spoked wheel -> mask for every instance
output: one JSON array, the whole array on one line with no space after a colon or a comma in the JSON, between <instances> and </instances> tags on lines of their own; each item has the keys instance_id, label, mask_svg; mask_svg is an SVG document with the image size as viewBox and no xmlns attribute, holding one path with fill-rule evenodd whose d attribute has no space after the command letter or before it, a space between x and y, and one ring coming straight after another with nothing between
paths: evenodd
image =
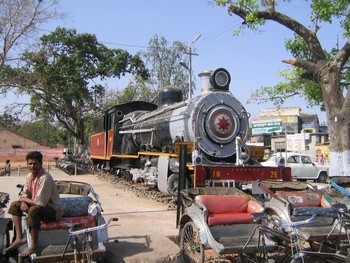
<instances>
[{"instance_id":1,"label":"spoked wheel","mask_svg":"<svg viewBox=\"0 0 350 263\"><path fill-rule=\"evenodd\" d=\"M9 229L6 229L6 232L5 232L1 241L2 242L1 249L2 247L0 257L1 258L8 256L7 254L6 256L6 249L10 244L10 236Z\"/></svg>"},{"instance_id":2,"label":"spoked wheel","mask_svg":"<svg viewBox=\"0 0 350 263\"><path fill-rule=\"evenodd\" d=\"M179 175L177 173L173 173L168 179L168 189L167 189L170 195L171 194L173 196L177 196L178 192L179 182Z\"/></svg>"},{"instance_id":3,"label":"spoked wheel","mask_svg":"<svg viewBox=\"0 0 350 263\"><path fill-rule=\"evenodd\" d=\"M200 239L198 228L196 226L193 222L187 222L184 226L181 233L180 247L184 257L184 262L189 263L203 263L204 261L204 246L201 244Z\"/></svg>"},{"instance_id":4,"label":"spoked wheel","mask_svg":"<svg viewBox=\"0 0 350 263\"><path fill-rule=\"evenodd\" d=\"M93 260L93 256L92 258L93 254L92 251L91 242L87 241L85 242L84 243L84 249L86 260L86 262L96 262L94 261Z\"/></svg>"},{"instance_id":5,"label":"spoked wheel","mask_svg":"<svg viewBox=\"0 0 350 263\"><path fill-rule=\"evenodd\" d=\"M168 178L167 185L168 183L168 187L167 189L168 193L172 195L172 196L176 196L178 195L179 181L179 175L178 173L174 173ZM185 184L187 187L188 183L188 181L186 178L185 180Z\"/></svg>"}]
</instances>

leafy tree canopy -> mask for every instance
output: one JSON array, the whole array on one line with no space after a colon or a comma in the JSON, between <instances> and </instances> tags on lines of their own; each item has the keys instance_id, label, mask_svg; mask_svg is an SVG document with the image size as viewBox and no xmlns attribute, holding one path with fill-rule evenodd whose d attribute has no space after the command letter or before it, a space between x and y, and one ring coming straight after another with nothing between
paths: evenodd
<instances>
[{"instance_id":1,"label":"leafy tree canopy","mask_svg":"<svg viewBox=\"0 0 350 263\"><path fill-rule=\"evenodd\" d=\"M12 115L5 112L1 115L0 116L0 128L5 128L10 130L17 131L20 127L19 123L19 119L17 115Z\"/></svg>"},{"instance_id":2,"label":"leafy tree canopy","mask_svg":"<svg viewBox=\"0 0 350 263\"><path fill-rule=\"evenodd\" d=\"M84 143L85 122L88 115L98 109L95 102L96 98L103 96L105 89L103 82L109 78L120 78L129 73L144 78L148 78L148 73L142 61L138 55L132 56L126 51L119 49L110 49L98 42L94 35L85 33L79 34L73 29L58 28L48 35L42 35L40 49L36 52L27 52L23 54L22 59L24 63L24 67L9 70L10 75L16 75L16 83L20 92L31 96L30 109L37 117L44 117L52 121L57 120L73 137L77 138L79 142Z\"/></svg>"},{"instance_id":3,"label":"leafy tree canopy","mask_svg":"<svg viewBox=\"0 0 350 263\"><path fill-rule=\"evenodd\" d=\"M243 19L242 27L234 31L236 35L247 27L253 30L257 30L269 20L274 21L294 31L294 39L286 39L286 48L294 57L298 59L298 66L282 70L278 73L287 81L278 84L273 87L263 87L252 94L252 99L248 102L255 101L262 103L272 101L278 106L282 106L286 99L297 95L305 98L311 107L318 105L322 110L326 110L321 86L315 77L315 66L311 63L318 63L321 61L336 61L340 62L340 88L344 91L350 83L349 61L347 60L348 54L347 48L342 50L338 46L328 51L322 48L321 44L317 36L318 31L321 30L324 23L330 23L339 24L343 30L343 37L347 39L350 35L350 18L349 1L345 0L332 1L328 0L299 1L300 5L310 4L309 9L311 13L309 26L307 27L285 14L278 12L279 5L283 2L289 3L291 0L273 1L274 0L260 1L254 0L248 1L216 0L217 5L227 6L230 15L236 15ZM285 63L291 64L291 60L284 60ZM334 39L335 44L338 39ZM346 55L341 58L340 55Z\"/></svg>"},{"instance_id":4,"label":"leafy tree canopy","mask_svg":"<svg viewBox=\"0 0 350 263\"><path fill-rule=\"evenodd\" d=\"M58 143L65 146L69 145L68 139L68 132L63 129L59 129L54 125L53 125L45 119L40 120L31 122L27 121L21 123L20 127L18 128L17 132L25 137L26 137L41 144L42 145L56 147Z\"/></svg>"},{"instance_id":5,"label":"leafy tree canopy","mask_svg":"<svg viewBox=\"0 0 350 263\"><path fill-rule=\"evenodd\" d=\"M188 78L189 73L187 69L180 65L180 61L187 61L186 56L183 55L187 48L187 46L183 43L175 40L169 48L169 42L163 37L159 37L156 34L149 42L149 46L147 51L140 53L145 60L146 65L149 67L151 77L147 84L154 90L158 91L162 87L171 85L176 86L182 89L185 97L187 97L188 91ZM191 87L195 87L194 83Z\"/></svg>"},{"instance_id":6,"label":"leafy tree canopy","mask_svg":"<svg viewBox=\"0 0 350 263\"><path fill-rule=\"evenodd\" d=\"M256 29L267 21L273 21L289 29L294 32L294 39L286 40L286 47L294 57L293 59L285 59L281 61L293 66L289 72L281 72L287 79L286 83L281 83L273 87L266 87L254 94L253 98L267 99L283 103L284 99L292 95L297 94L304 96L309 102L321 105L326 111L330 142L331 159L330 176L340 176L350 178L350 172L348 168L350 155L350 98L349 83L350 75L349 68L350 46L350 4L348 0L311 0L297 2L304 6L304 10L311 10L310 25L305 25L284 13L278 12L279 4L291 2L287 0L276 1L272 0L259 1L255 0L215 0L218 5L227 6L229 14L237 16L243 19L242 27L248 26L252 29ZM331 50L327 51L322 45L318 33L325 23L335 23L343 29L344 44L339 44Z\"/></svg>"},{"instance_id":7,"label":"leafy tree canopy","mask_svg":"<svg viewBox=\"0 0 350 263\"><path fill-rule=\"evenodd\" d=\"M184 98L187 98L188 88L189 70L180 65L181 60L188 64L188 55L184 56L187 46L183 43L176 41L170 46L168 41L163 37L156 35L149 41L149 46L147 50L139 53L145 62L150 74L150 78L146 80L137 76L133 77L127 86L122 90L109 90L102 101L105 106L104 108L108 108L116 104L124 103L132 101L139 100L155 103L157 103L159 90L162 87L171 85L179 87L183 90ZM195 83L192 81L192 87L195 88Z\"/></svg>"}]
</instances>

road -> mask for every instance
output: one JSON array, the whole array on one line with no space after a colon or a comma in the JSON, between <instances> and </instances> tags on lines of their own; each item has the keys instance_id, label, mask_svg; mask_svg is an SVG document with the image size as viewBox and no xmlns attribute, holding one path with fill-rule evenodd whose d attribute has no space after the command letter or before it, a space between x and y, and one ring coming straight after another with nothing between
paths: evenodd
<instances>
[{"instance_id":1,"label":"road","mask_svg":"<svg viewBox=\"0 0 350 263\"><path fill-rule=\"evenodd\" d=\"M95 175L84 175L70 176L55 167L51 167L48 165L49 171L56 180L67 180L82 181L91 184L96 192L98 193L104 210L103 214L106 220L112 217L116 217L120 220L114 223L108 228L109 240L105 257L107 263L153 263L174 262L180 250L177 244L171 240L179 233L176 227L176 210L168 210L167 206L154 200L140 198L136 196L130 191L119 189L108 181L100 178ZM12 172L10 177L0 177L0 191L9 193L11 198L10 202L17 199L18 191L15 184L24 183L24 178L27 173L25 169L21 168L20 172Z\"/></svg>"}]
</instances>

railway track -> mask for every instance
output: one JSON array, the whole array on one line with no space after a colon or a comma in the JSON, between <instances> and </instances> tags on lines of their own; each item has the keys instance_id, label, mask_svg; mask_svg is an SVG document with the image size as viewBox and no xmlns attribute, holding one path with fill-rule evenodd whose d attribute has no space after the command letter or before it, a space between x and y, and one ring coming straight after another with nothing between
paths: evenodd
<instances>
[{"instance_id":1,"label":"railway track","mask_svg":"<svg viewBox=\"0 0 350 263\"><path fill-rule=\"evenodd\" d=\"M173 196L164 194L157 189L146 186L140 183L136 183L130 180L127 180L125 177L116 175L116 174L109 173L104 170L98 169L95 168L93 174L97 175L101 179L109 182L114 185L119 189L122 189L133 192L137 196L141 198L150 199L155 200L166 205L168 210L175 210L177 207L177 198Z\"/></svg>"},{"instance_id":2,"label":"railway track","mask_svg":"<svg viewBox=\"0 0 350 263\"><path fill-rule=\"evenodd\" d=\"M137 196L143 198L155 200L164 204L167 206L168 210L172 210L176 209L177 204L177 200L176 197L164 194L156 189L145 186L139 183L135 183L131 181L127 180L122 177L117 176L112 174L104 173L102 173L98 175L101 179L106 180L107 180L118 187L118 188L127 190L132 192Z\"/></svg>"}]
</instances>

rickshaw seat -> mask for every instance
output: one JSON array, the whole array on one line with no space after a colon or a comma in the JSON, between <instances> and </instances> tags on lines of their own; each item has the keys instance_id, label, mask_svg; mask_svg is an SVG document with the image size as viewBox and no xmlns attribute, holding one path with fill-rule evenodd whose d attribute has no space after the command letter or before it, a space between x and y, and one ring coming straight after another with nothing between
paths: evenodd
<instances>
[{"instance_id":1,"label":"rickshaw seat","mask_svg":"<svg viewBox=\"0 0 350 263\"><path fill-rule=\"evenodd\" d=\"M277 191L275 196L281 197L288 201L291 204L292 208L301 207L320 207L324 204L321 204L322 196L322 194L316 192L306 191Z\"/></svg>"},{"instance_id":2,"label":"rickshaw seat","mask_svg":"<svg viewBox=\"0 0 350 263\"><path fill-rule=\"evenodd\" d=\"M88 196L78 196L74 197L61 197L61 202L63 210L63 217L57 221L51 222L41 222L40 226L40 230L67 229L76 226L79 228L85 228L92 227L96 225L96 221L94 217L88 214L88 210L89 204L93 202L92 198Z\"/></svg>"},{"instance_id":3,"label":"rickshaw seat","mask_svg":"<svg viewBox=\"0 0 350 263\"><path fill-rule=\"evenodd\" d=\"M292 221L298 221L304 219L304 217L309 217L314 214L321 217L324 224L330 224L333 222L333 218L337 218L337 214L331 207L331 203L334 201L329 197L318 192L306 191L277 191L276 195L283 198L289 202L291 206L291 217ZM329 217L331 219L325 219Z\"/></svg>"},{"instance_id":4,"label":"rickshaw seat","mask_svg":"<svg viewBox=\"0 0 350 263\"><path fill-rule=\"evenodd\" d=\"M199 195L196 197L196 201L202 203L205 207L207 211L207 223L209 226L225 224L233 224L250 223L254 223L250 213L258 212L262 212L263 208L257 201L251 200L248 196L242 195Z\"/></svg>"},{"instance_id":5,"label":"rickshaw seat","mask_svg":"<svg viewBox=\"0 0 350 263\"><path fill-rule=\"evenodd\" d=\"M77 228L86 228L96 226L96 222L94 217L90 215L85 216L67 217L62 217L62 218L56 221L52 222L41 222L40 226L40 230L53 230L64 229L68 229L74 226L77 226Z\"/></svg>"}]
</instances>

